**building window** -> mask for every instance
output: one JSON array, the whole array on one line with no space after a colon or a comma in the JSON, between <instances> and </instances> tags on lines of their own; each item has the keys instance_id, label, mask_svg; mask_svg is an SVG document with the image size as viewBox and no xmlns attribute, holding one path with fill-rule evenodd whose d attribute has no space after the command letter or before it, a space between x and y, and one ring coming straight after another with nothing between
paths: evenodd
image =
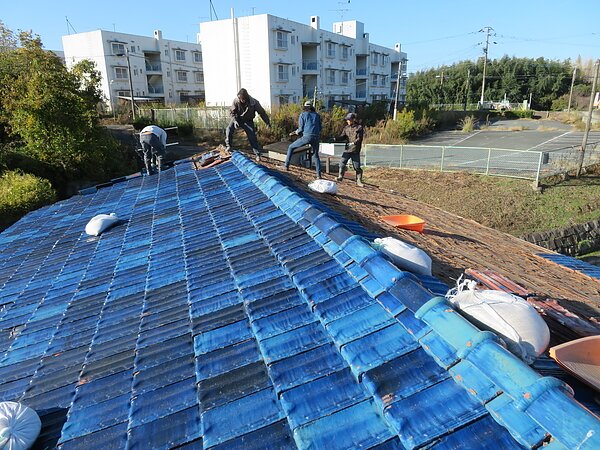
<instances>
[{"instance_id":1,"label":"building window","mask_svg":"<svg viewBox=\"0 0 600 450\"><path fill-rule=\"evenodd\" d=\"M346 85L348 84L349 76L349 72L345 71L342 71L340 77L340 84Z\"/></svg>"},{"instance_id":2,"label":"building window","mask_svg":"<svg viewBox=\"0 0 600 450\"><path fill-rule=\"evenodd\" d=\"M170 50L166 49L164 51L165 56L168 57L169 55L169 51Z\"/></svg>"},{"instance_id":3,"label":"building window","mask_svg":"<svg viewBox=\"0 0 600 450\"><path fill-rule=\"evenodd\" d=\"M277 66L277 81L282 82L287 82L289 79L288 65L280 64L278 65Z\"/></svg>"},{"instance_id":4,"label":"building window","mask_svg":"<svg viewBox=\"0 0 600 450\"><path fill-rule=\"evenodd\" d=\"M386 75L382 75L380 78L380 85L382 86L386 86L387 82L387 77Z\"/></svg>"},{"instance_id":5,"label":"building window","mask_svg":"<svg viewBox=\"0 0 600 450\"><path fill-rule=\"evenodd\" d=\"M135 53L135 45L131 45L130 49L131 51L131 53Z\"/></svg>"},{"instance_id":6,"label":"building window","mask_svg":"<svg viewBox=\"0 0 600 450\"><path fill-rule=\"evenodd\" d=\"M327 42L327 47L326 54L328 58L334 58L335 56L335 43L331 42Z\"/></svg>"},{"instance_id":7,"label":"building window","mask_svg":"<svg viewBox=\"0 0 600 450\"><path fill-rule=\"evenodd\" d=\"M198 83L203 83L204 81L203 73L201 72L194 72L195 82Z\"/></svg>"},{"instance_id":8,"label":"building window","mask_svg":"<svg viewBox=\"0 0 600 450\"><path fill-rule=\"evenodd\" d=\"M183 50L175 50L175 60L178 61L184 61L186 60L185 55L185 51Z\"/></svg>"},{"instance_id":9,"label":"building window","mask_svg":"<svg viewBox=\"0 0 600 450\"><path fill-rule=\"evenodd\" d=\"M115 67L115 79L127 79L128 77L128 69L123 67Z\"/></svg>"},{"instance_id":10,"label":"building window","mask_svg":"<svg viewBox=\"0 0 600 450\"><path fill-rule=\"evenodd\" d=\"M113 43L111 44L112 50L112 54L115 55L124 55L125 53L125 48L124 44L120 43Z\"/></svg>"},{"instance_id":11,"label":"building window","mask_svg":"<svg viewBox=\"0 0 600 450\"><path fill-rule=\"evenodd\" d=\"M331 69L327 69L326 72L326 80L327 84L335 84L335 70Z\"/></svg>"},{"instance_id":12,"label":"building window","mask_svg":"<svg viewBox=\"0 0 600 450\"><path fill-rule=\"evenodd\" d=\"M341 53L340 58L343 60L347 60L348 58L348 47L346 46L341 46Z\"/></svg>"},{"instance_id":13,"label":"building window","mask_svg":"<svg viewBox=\"0 0 600 450\"><path fill-rule=\"evenodd\" d=\"M200 52L193 52L193 56L195 64L196 63L202 63L202 53Z\"/></svg>"},{"instance_id":14,"label":"building window","mask_svg":"<svg viewBox=\"0 0 600 450\"><path fill-rule=\"evenodd\" d=\"M276 47L279 49L288 49L287 33L281 31L277 31L276 34Z\"/></svg>"},{"instance_id":15,"label":"building window","mask_svg":"<svg viewBox=\"0 0 600 450\"><path fill-rule=\"evenodd\" d=\"M279 104L281 105L285 105L289 104L290 96L288 95L280 95L279 98Z\"/></svg>"},{"instance_id":16,"label":"building window","mask_svg":"<svg viewBox=\"0 0 600 450\"><path fill-rule=\"evenodd\" d=\"M379 60L379 54L377 52L373 52L372 55L372 65L377 65Z\"/></svg>"},{"instance_id":17,"label":"building window","mask_svg":"<svg viewBox=\"0 0 600 450\"><path fill-rule=\"evenodd\" d=\"M179 70L177 71L176 72L176 78L178 82L188 82L187 71L183 71Z\"/></svg>"},{"instance_id":18,"label":"building window","mask_svg":"<svg viewBox=\"0 0 600 450\"><path fill-rule=\"evenodd\" d=\"M378 79L378 75L376 74L372 74L371 83L372 86L377 86Z\"/></svg>"}]
</instances>

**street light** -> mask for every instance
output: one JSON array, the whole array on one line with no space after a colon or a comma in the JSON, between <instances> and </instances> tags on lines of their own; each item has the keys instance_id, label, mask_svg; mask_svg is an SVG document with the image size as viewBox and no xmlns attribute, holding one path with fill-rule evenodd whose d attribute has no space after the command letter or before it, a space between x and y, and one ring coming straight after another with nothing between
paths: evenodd
<instances>
[{"instance_id":1,"label":"street light","mask_svg":"<svg viewBox=\"0 0 600 450\"><path fill-rule=\"evenodd\" d=\"M129 54L129 50L125 47L125 54L121 53L116 54L116 56L125 56L127 60L128 74L130 92L131 104L132 116L132 120L135 121L136 119L135 107L133 87L131 69Z\"/></svg>"}]
</instances>

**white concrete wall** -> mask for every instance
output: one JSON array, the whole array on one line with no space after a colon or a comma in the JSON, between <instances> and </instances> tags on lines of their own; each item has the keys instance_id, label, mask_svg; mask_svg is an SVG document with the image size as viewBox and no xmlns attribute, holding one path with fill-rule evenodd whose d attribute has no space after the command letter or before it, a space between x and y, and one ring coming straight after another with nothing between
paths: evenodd
<instances>
[{"instance_id":1,"label":"white concrete wall","mask_svg":"<svg viewBox=\"0 0 600 450\"><path fill-rule=\"evenodd\" d=\"M108 106L112 106L116 100L117 91L130 91L128 78L117 79L115 75L115 67L127 68L127 57L113 55L112 42L122 43L128 50L134 96L159 98L159 96L149 94L146 66L146 55L150 52L159 52L162 71L162 82L164 93L164 101L168 104L181 104L178 91L185 90L192 94L199 94L204 92L204 84L195 82L194 71L203 71L203 63L195 63L192 52L201 50L201 46L196 43L188 43L164 39L113 32L102 30L63 36L63 48L65 55L65 60L68 67L84 59L88 59L94 61L102 76L101 88L107 99ZM188 82L177 82L176 70L184 70L188 72ZM175 61L175 48L185 50L186 61Z\"/></svg>"},{"instance_id":2,"label":"white concrete wall","mask_svg":"<svg viewBox=\"0 0 600 450\"><path fill-rule=\"evenodd\" d=\"M289 96L290 101L301 102L303 91L302 47L302 42L318 43L316 55L318 62L317 81L318 97L325 100L331 97L349 96L351 100L356 98L356 52L368 53L374 50L389 56L385 66L368 64L369 76L367 99L373 94L390 96L391 62L401 59L401 54L393 49L370 44L362 22L349 21L333 24L333 32L311 27L309 17L306 24L300 23L266 14L200 23L199 37L204 53L206 99L208 105L229 105L240 87L244 87L267 108L278 107L280 95ZM371 87L371 72L387 76L386 86ZM286 49L277 48L276 30L286 33L288 45ZM289 81L279 81L277 74L277 64L287 65ZM336 53L332 59L327 54L327 42L333 42ZM348 56L346 60L341 59L341 44L348 45ZM348 85L340 84L341 71L348 71ZM327 70L335 70L335 84L328 83ZM236 67L236 45L239 50L239 76Z\"/></svg>"}]
</instances>

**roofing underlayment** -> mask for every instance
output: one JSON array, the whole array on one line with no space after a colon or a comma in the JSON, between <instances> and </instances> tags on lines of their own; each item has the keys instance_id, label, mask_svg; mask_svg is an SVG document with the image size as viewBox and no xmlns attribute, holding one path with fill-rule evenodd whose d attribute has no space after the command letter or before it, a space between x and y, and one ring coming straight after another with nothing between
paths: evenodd
<instances>
[{"instance_id":1,"label":"roofing underlayment","mask_svg":"<svg viewBox=\"0 0 600 450\"><path fill-rule=\"evenodd\" d=\"M230 162L200 172L184 161L156 176L131 178L32 212L0 235L0 401L19 401L39 412L43 425L39 443L64 449L237 448L421 448L533 448L545 443L548 449L600 449L600 420L573 399L568 386L554 378L541 376L499 345L494 334L476 329L442 299L447 287L435 279L400 271L367 243L374 237L313 199L286 186L285 181L237 153ZM125 221L96 238L84 234L85 224L96 214L114 212Z\"/></svg>"}]
</instances>

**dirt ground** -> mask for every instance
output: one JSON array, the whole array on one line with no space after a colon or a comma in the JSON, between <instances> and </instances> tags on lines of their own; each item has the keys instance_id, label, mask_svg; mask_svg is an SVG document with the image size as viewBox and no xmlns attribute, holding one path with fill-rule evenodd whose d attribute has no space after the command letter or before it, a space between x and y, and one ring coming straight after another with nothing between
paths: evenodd
<instances>
[{"instance_id":1,"label":"dirt ground","mask_svg":"<svg viewBox=\"0 0 600 450\"><path fill-rule=\"evenodd\" d=\"M284 171L280 162L263 158L261 164L283 173L297 187L309 193L346 217L360 223L368 229L381 235L395 237L419 247L429 254L433 262L433 275L453 286L457 278L468 268L493 270L541 296L558 299L561 305L579 315L600 318L600 281L558 265L535 255L547 250L502 232L484 226L474 221L446 212L441 209L409 198L401 193L379 188L367 183L363 189L354 183L354 173L349 170L349 178L338 184L338 193L334 195L313 193L306 185L314 179L314 171L292 166L289 172ZM422 234L392 227L381 221L379 216L411 213L426 220L426 231ZM325 179L333 180L335 175L324 175Z\"/></svg>"}]
</instances>

